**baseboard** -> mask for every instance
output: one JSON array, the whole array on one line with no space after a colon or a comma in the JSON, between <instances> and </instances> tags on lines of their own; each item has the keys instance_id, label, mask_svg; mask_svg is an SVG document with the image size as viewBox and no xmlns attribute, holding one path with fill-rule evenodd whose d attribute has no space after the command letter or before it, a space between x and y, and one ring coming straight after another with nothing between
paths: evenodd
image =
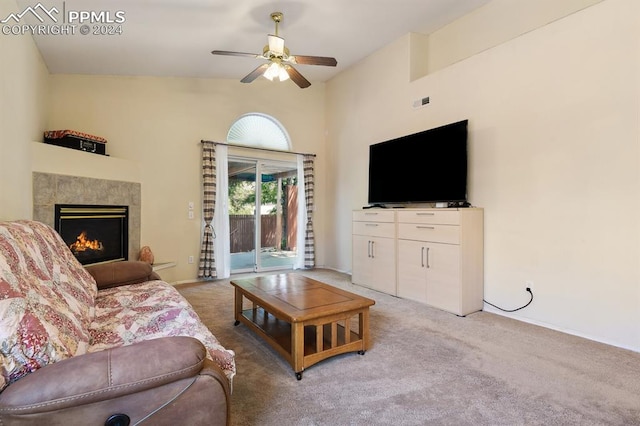
<instances>
[{"instance_id":1,"label":"baseboard","mask_svg":"<svg viewBox=\"0 0 640 426\"><path fill-rule=\"evenodd\" d=\"M621 345L617 343L592 336L588 334L582 333L575 330L558 327L544 322L537 321L532 319L510 315L499 310L493 308L485 304L483 311L512 319L526 323L538 326L570 335L582 338L596 342L636 352L640 352L640 348L636 348L625 345Z\"/></svg>"},{"instance_id":2,"label":"baseboard","mask_svg":"<svg viewBox=\"0 0 640 426\"><path fill-rule=\"evenodd\" d=\"M321 265L323 266L315 266L315 268L320 269L325 269L337 272L342 273L349 275L351 275L351 271L347 271L339 269L332 267Z\"/></svg>"},{"instance_id":3,"label":"baseboard","mask_svg":"<svg viewBox=\"0 0 640 426\"><path fill-rule=\"evenodd\" d=\"M178 285L204 281L216 281L216 279L211 280L207 280L196 278L193 279L181 280L170 282L168 283L173 286ZM313 269L325 269L337 272L346 274L347 275L351 275L351 271L347 271L323 265L316 265ZM295 272L300 272L305 270L303 269L295 269L291 270L287 269L288 270L276 271L267 271L262 273L276 273L284 271ZM246 273L249 275L255 273Z\"/></svg>"}]
</instances>

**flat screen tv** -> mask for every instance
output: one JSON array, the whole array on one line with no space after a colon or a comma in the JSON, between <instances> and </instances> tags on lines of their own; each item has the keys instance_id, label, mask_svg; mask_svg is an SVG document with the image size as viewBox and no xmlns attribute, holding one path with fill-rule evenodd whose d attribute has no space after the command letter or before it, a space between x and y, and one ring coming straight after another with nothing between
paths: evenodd
<instances>
[{"instance_id":1,"label":"flat screen tv","mask_svg":"<svg viewBox=\"0 0 640 426\"><path fill-rule=\"evenodd\" d=\"M370 145L368 203L372 205L379 204L428 203L439 202L465 202L467 198L467 134L468 120L461 121L383 142Z\"/></svg>"}]
</instances>

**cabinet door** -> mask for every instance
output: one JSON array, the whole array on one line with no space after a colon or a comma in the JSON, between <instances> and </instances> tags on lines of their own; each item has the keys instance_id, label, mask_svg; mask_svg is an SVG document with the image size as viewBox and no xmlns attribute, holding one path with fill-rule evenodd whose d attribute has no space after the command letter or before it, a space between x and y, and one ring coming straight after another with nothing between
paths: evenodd
<instances>
[{"instance_id":1,"label":"cabinet door","mask_svg":"<svg viewBox=\"0 0 640 426\"><path fill-rule=\"evenodd\" d=\"M390 238L380 238L372 237L371 254L374 266L372 269L373 275L370 280L372 288L379 291L396 296L396 272L395 247L395 240Z\"/></svg>"},{"instance_id":2,"label":"cabinet door","mask_svg":"<svg viewBox=\"0 0 640 426\"><path fill-rule=\"evenodd\" d=\"M428 250L427 257L427 284L426 303L433 306L453 313L461 316L461 287L460 264L460 247L456 245L432 243L425 243Z\"/></svg>"},{"instance_id":3,"label":"cabinet door","mask_svg":"<svg viewBox=\"0 0 640 426\"><path fill-rule=\"evenodd\" d=\"M359 285L370 286L370 283L373 278L371 250L371 239L369 236L357 235L353 235L352 271L352 282Z\"/></svg>"},{"instance_id":4,"label":"cabinet door","mask_svg":"<svg viewBox=\"0 0 640 426\"><path fill-rule=\"evenodd\" d=\"M427 243L417 241L403 240L398 240L398 296L425 303L427 295L426 268L426 247Z\"/></svg>"}]
</instances>

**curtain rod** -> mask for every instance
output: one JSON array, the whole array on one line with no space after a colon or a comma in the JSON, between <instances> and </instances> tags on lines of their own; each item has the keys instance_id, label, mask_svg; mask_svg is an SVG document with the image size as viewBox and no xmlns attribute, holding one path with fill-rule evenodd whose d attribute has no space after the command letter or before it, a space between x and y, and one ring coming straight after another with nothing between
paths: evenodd
<instances>
[{"instance_id":1,"label":"curtain rod","mask_svg":"<svg viewBox=\"0 0 640 426\"><path fill-rule=\"evenodd\" d=\"M254 147L250 146L233 144L218 142L203 140L201 140L200 144L207 143L211 143L215 145L220 145L232 147L236 148L240 148L256 150L274 152L286 154L293 154L297 155L299 154L304 155L308 155L316 157L316 154L296 152L265 148Z\"/></svg>"}]
</instances>

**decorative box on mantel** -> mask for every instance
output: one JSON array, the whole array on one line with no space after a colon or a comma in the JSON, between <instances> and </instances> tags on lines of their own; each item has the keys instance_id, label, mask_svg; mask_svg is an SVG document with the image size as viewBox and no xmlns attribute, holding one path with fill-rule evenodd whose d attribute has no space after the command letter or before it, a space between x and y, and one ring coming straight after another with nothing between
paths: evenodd
<instances>
[{"instance_id":1,"label":"decorative box on mantel","mask_svg":"<svg viewBox=\"0 0 640 426\"><path fill-rule=\"evenodd\" d=\"M106 146L107 140L101 137L88 134L72 130L56 130L44 132L44 142L50 144L98 154L106 155Z\"/></svg>"}]
</instances>

